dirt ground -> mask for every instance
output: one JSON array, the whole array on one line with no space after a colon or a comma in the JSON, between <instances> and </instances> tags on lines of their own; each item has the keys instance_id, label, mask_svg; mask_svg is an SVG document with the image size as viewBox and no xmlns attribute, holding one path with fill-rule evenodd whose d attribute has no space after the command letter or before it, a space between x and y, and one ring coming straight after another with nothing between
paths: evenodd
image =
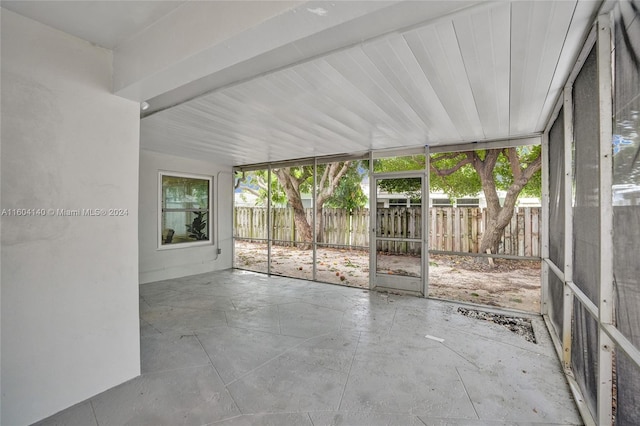
<instances>
[{"instance_id":1,"label":"dirt ground","mask_svg":"<svg viewBox=\"0 0 640 426\"><path fill-rule=\"evenodd\" d=\"M475 258L468 256L431 255L429 263L429 296L432 297L535 312L540 311L540 261L533 261L495 259L493 265L475 262ZM327 248L319 248L317 253L316 276L318 281L363 288L369 288L369 251ZM273 245L272 250L272 274L312 280L313 257L312 251L298 248ZM234 267L260 272L267 272L267 249L265 244L236 241ZM397 255L380 255L378 259L378 273L387 275L418 276L420 271L420 257Z\"/></svg>"}]
</instances>

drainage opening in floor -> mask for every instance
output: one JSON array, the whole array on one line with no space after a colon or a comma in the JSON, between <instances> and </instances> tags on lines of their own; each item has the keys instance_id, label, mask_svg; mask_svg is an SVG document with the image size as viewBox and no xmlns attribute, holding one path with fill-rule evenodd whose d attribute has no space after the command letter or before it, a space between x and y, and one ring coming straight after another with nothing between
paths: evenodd
<instances>
[{"instance_id":1,"label":"drainage opening in floor","mask_svg":"<svg viewBox=\"0 0 640 426\"><path fill-rule=\"evenodd\" d=\"M523 337L528 341L532 343L537 343L531 320L526 318L510 316L460 307L458 307L457 312L468 317L487 321L504 326L512 332Z\"/></svg>"}]
</instances>

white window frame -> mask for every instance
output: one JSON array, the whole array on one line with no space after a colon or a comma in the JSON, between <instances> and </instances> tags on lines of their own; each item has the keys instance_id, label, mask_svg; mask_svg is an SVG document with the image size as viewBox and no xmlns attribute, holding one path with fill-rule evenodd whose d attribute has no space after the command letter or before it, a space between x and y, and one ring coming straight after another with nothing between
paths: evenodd
<instances>
[{"instance_id":1,"label":"white window frame","mask_svg":"<svg viewBox=\"0 0 640 426\"><path fill-rule=\"evenodd\" d=\"M158 196L157 236L157 250L167 250L189 248L203 246L210 246L214 245L213 224L213 185L214 181L212 176L161 170L158 173ZM204 241L199 241L185 242L174 244L162 244L163 234L163 189L162 184L164 176L178 177L202 180L207 180L209 183L208 206L208 212L207 228L209 239Z\"/></svg>"}]
</instances>

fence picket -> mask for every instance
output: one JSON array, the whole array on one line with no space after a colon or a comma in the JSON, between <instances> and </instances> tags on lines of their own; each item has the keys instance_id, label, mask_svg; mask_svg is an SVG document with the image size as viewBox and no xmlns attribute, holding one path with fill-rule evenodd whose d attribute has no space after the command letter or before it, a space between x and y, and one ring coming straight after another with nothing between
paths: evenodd
<instances>
[{"instance_id":1,"label":"fence picket","mask_svg":"<svg viewBox=\"0 0 640 426\"><path fill-rule=\"evenodd\" d=\"M427 238L430 249L474 253L478 252L479 244L486 226L486 210L477 208L446 208L430 208L428 214L430 226ZM322 229L320 242L335 247L349 245L366 248L369 244L369 211L365 209L354 210L350 213L344 209L323 208L321 221ZM540 256L540 208L530 207L517 209L501 238L499 253L523 256ZM400 238L422 238L422 222L420 207L392 207L377 210L376 221L376 232L379 237ZM262 207L236 207L234 213L234 235L238 238L251 240L267 238L267 209ZM280 240L291 246L298 236L295 227L293 208L271 208L271 239ZM418 254L421 248L419 243L402 243L390 241L378 241L377 249L385 252ZM309 221L312 217L313 209L307 209L306 215Z\"/></svg>"}]
</instances>

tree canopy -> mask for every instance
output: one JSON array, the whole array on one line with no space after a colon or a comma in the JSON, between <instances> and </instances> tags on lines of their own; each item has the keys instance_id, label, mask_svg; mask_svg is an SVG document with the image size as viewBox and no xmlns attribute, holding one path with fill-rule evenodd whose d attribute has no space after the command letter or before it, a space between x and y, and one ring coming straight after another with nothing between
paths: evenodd
<instances>
[{"instance_id":1,"label":"tree canopy","mask_svg":"<svg viewBox=\"0 0 640 426\"><path fill-rule=\"evenodd\" d=\"M521 194L541 196L541 146L523 146L506 148L432 154L429 162L430 182L430 191L441 190L451 198L473 195L483 192L486 200L488 220L480 245L481 252L497 253L502 232L511 219L518 198ZM313 233L304 208L303 194L311 194L314 189L313 165L303 165L277 168L273 168L269 183L267 169L252 172L237 183L247 191L257 195L257 201L264 204L270 187L272 203L277 206L289 206L293 209L298 241L311 242ZM361 188L361 182L367 171L368 161L345 161L318 165L315 181L316 217L316 236L320 239L322 231L322 208L327 207L343 208L350 211L366 205L367 199ZM374 159L374 171L378 173L413 170L424 170L426 159L424 155ZM389 192L406 194L410 198L415 198L420 189L420 179L382 179L378 185ZM507 192L502 202L498 194L498 189Z\"/></svg>"},{"instance_id":2,"label":"tree canopy","mask_svg":"<svg viewBox=\"0 0 640 426\"><path fill-rule=\"evenodd\" d=\"M430 182L430 191L441 190L451 198L473 195L483 191L487 207L487 223L480 244L480 252L497 253L503 230L511 220L518 197L522 194L541 196L541 146L523 146L507 148L432 154L429 162ZM376 160L374 170L381 172L397 171L401 166L404 170L425 169L425 155ZM385 179L380 182L381 187L390 192L403 193L410 197L418 190L419 181L412 179ZM505 190L506 194L502 203L497 190Z\"/></svg>"},{"instance_id":3,"label":"tree canopy","mask_svg":"<svg viewBox=\"0 0 640 426\"><path fill-rule=\"evenodd\" d=\"M318 165L317 178L319 187L323 188L329 194L322 200L325 207L345 209L349 211L367 206L369 197L362 191L361 182L368 170L363 167L361 161L348 162L346 169L338 180L337 185L332 191L328 191L332 174L336 174L340 170L332 170L330 165L322 164ZM237 176L238 182L236 186L249 193L254 194L257 198L255 203L265 204L267 199L267 170L258 170L256 171L246 172L244 178ZM287 167L287 172L294 179L299 182L298 187L301 197L306 194L311 199L313 180L313 165L305 166ZM276 206L285 206L288 202L287 195L277 173L278 169L273 169L271 177L271 203Z\"/></svg>"},{"instance_id":4,"label":"tree canopy","mask_svg":"<svg viewBox=\"0 0 640 426\"><path fill-rule=\"evenodd\" d=\"M452 199L467 196L475 196L483 190L481 179L466 152L451 152L453 153L432 154L430 161L430 191L442 191ZM375 172L391 172L401 170L422 170L425 166L425 155L415 155L413 156L397 157L386 159L376 160ZM512 164L504 149L500 151L492 174L494 179L497 190L507 191L514 182L514 176L511 168ZM381 186L386 190L391 192L411 194L415 193L414 181L403 179L395 179L382 182ZM540 157L541 149L539 144L535 146L525 146L514 148L517 155L518 163L526 165L532 163L536 158ZM526 196L541 197L541 173L539 169L527 182L519 194ZM484 160L487 154L487 150L474 151L479 159Z\"/></svg>"}]
</instances>

